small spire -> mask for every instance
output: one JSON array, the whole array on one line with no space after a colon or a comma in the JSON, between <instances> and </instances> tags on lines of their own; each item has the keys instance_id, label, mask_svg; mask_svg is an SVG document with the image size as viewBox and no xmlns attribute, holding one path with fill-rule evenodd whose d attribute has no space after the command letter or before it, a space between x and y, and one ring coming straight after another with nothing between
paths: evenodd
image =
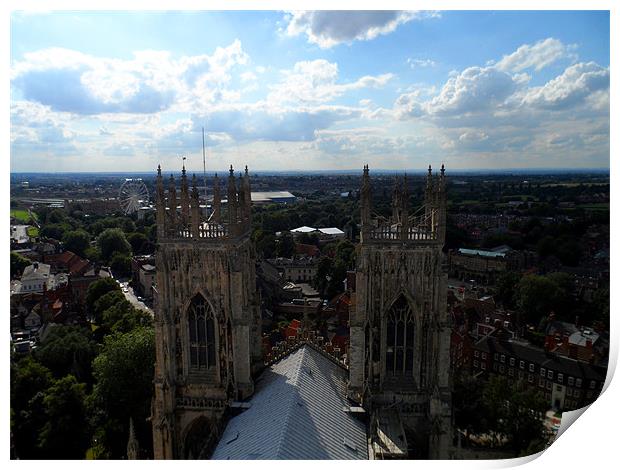
<instances>
[{"instance_id":1,"label":"small spire","mask_svg":"<svg viewBox=\"0 0 620 470\"><path fill-rule=\"evenodd\" d=\"M442 162L440 173L441 171L441 176L444 176L445 170L444 164Z\"/></svg>"},{"instance_id":2,"label":"small spire","mask_svg":"<svg viewBox=\"0 0 620 470\"><path fill-rule=\"evenodd\" d=\"M429 165L428 170L428 174L430 177L432 173L432 169L430 164Z\"/></svg>"},{"instance_id":3,"label":"small spire","mask_svg":"<svg viewBox=\"0 0 620 470\"><path fill-rule=\"evenodd\" d=\"M162 165L158 164L157 171L157 176L160 177L161 177L161 166Z\"/></svg>"},{"instance_id":4,"label":"small spire","mask_svg":"<svg viewBox=\"0 0 620 470\"><path fill-rule=\"evenodd\" d=\"M232 163L230 166L230 171L229 169L230 176L234 176L234 171Z\"/></svg>"},{"instance_id":5,"label":"small spire","mask_svg":"<svg viewBox=\"0 0 620 470\"><path fill-rule=\"evenodd\" d=\"M248 173L248 167L249 166L245 165L245 174L247 177Z\"/></svg>"}]
</instances>

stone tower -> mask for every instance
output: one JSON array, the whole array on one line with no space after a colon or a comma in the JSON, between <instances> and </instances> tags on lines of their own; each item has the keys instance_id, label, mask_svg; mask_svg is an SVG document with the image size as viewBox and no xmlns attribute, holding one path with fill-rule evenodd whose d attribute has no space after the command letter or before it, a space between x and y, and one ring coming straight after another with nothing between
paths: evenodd
<instances>
[{"instance_id":1,"label":"stone tower","mask_svg":"<svg viewBox=\"0 0 620 470\"><path fill-rule=\"evenodd\" d=\"M450 328L446 308L447 270L442 250L445 239L446 211L445 171L442 165L439 177L434 177L429 165L423 206L415 212L410 210L407 180L398 181L394 188L391 217L382 217L372 212L372 190L368 167L364 167L361 191L361 241L358 253L355 302L350 319L350 373L349 396L362 404L371 416L371 434L376 458L447 458L451 442L451 401L449 371Z\"/></svg>"},{"instance_id":2,"label":"stone tower","mask_svg":"<svg viewBox=\"0 0 620 470\"><path fill-rule=\"evenodd\" d=\"M261 365L260 323L255 280L255 254L250 240L251 222L250 180L247 169L237 182L231 165L228 181L226 205L222 204L218 178L215 182L213 206L215 210L208 220L202 220L195 174L190 191L185 166L182 171L179 200L174 178L170 176L167 192L158 166L156 189L157 252L156 256L157 282L155 313L156 357L152 418L155 459L208 458L213 445L218 441L229 406L233 401L244 399L253 393L252 373Z\"/></svg>"}]
</instances>

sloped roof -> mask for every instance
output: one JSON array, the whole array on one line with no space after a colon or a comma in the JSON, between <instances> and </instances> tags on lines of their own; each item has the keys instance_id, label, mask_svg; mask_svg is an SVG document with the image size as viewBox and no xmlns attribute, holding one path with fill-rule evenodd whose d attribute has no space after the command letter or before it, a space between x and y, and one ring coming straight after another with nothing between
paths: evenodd
<instances>
[{"instance_id":1,"label":"sloped roof","mask_svg":"<svg viewBox=\"0 0 620 470\"><path fill-rule=\"evenodd\" d=\"M251 407L230 420L211 458L218 460L267 459L271 460L292 459L368 459L366 430L364 424L342 409L349 406L345 396L346 370L306 344L299 349L264 371L257 381L257 389L249 402Z\"/></svg>"}]
</instances>

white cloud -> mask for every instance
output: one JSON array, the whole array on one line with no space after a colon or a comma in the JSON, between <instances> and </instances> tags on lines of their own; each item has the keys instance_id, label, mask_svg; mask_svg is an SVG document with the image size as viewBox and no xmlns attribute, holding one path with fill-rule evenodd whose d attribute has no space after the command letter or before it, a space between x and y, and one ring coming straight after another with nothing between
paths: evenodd
<instances>
[{"instance_id":1,"label":"white cloud","mask_svg":"<svg viewBox=\"0 0 620 470\"><path fill-rule=\"evenodd\" d=\"M279 103L295 102L308 104L315 103L322 103L332 100L348 91L365 88L378 88L383 86L394 76L388 73L376 76L364 76L353 82L342 84L337 83L338 73L338 65L319 58L318 60L297 62L291 70L283 71L285 79L278 84L270 86L271 92L268 97L268 101Z\"/></svg>"},{"instance_id":2,"label":"white cloud","mask_svg":"<svg viewBox=\"0 0 620 470\"><path fill-rule=\"evenodd\" d=\"M576 46L572 45L567 46L557 39L551 38L539 41L532 45L526 44L521 46L514 52L503 57L495 66L497 69L506 71L517 72L531 68L538 71L561 59L576 60L577 56L574 52Z\"/></svg>"},{"instance_id":3,"label":"white cloud","mask_svg":"<svg viewBox=\"0 0 620 470\"><path fill-rule=\"evenodd\" d=\"M229 89L231 71L237 66L248 64L248 57L242 49L240 41L236 40L227 47L218 47L212 55L185 56L175 61L166 51L134 51L134 58L125 60L96 57L67 49L51 48L25 54L23 60L14 64L11 72L12 86L20 90L25 99L50 106L52 110L81 114L122 113L154 113L175 108L179 110L190 108L196 102L205 105L223 100L239 100L239 91Z\"/></svg>"},{"instance_id":4,"label":"white cloud","mask_svg":"<svg viewBox=\"0 0 620 470\"><path fill-rule=\"evenodd\" d=\"M544 86L532 88L524 97L524 104L549 109L562 109L584 103L590 96L595 95L594 100L600 100L594 105L605 110L605 99L608 111L608 95L610 74L609 68L603 67L593 62L575 64L567 68L562 74L546 83Z\"/></svg>"},{"instance_id":5,"label":"white cloud","mask_svg":"<svg viewBox=\"0 0 620 470\"><path fill-rule=\"evenodd\" d=\"M400 25L415 19L438 16L437 12L394 11L384 10L382 11L299 11L291 12L287 18L288 24L286 31L289 36L296 36L300 34L305 34L309 42L316 44L322 48L329 48L341 43L350 43L356 40L372 40L378 36L391 33Z\"/></svg>"},{"instance_id":6,"label":"white cloud","mask_svg":"<svg viewBox=\"0 0 620 470\"><path fill-rule=\"evenodd\" d=\"M410 58L406 60L408 61L407 62L412 69L419 68L435 67L437 64L436 62L430 59L414 59Z\"/></svg>"}]
</instances>

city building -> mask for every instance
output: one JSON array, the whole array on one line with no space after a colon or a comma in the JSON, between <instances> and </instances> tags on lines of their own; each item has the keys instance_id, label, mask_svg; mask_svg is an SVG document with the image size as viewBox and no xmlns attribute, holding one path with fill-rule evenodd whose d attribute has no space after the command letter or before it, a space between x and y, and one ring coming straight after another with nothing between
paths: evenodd
<instances>
[{"instance_id":1,"label":"city building","mask_svg":"<svg viewBox=\"0 0 620 470\"><path fill-rule=\"evenodd\" d=\"M587 406L595 400L602 390L606 376L606 368L594 366L586 362L552 353L523 342L515 340L504 340L490 336L477 341L473 348L473 363L472 374L477 375L499 374L515 381L520 380L542 393L548 401L550 406L557 410L571 410Z\"/></svg>"},{"instance_id":2,"label":"city building","mask_svg":"<svg viewBox=\"0 0 620 470\"><path fill-rule=\"evenodd\" d=\"M21 284L20 293L41 293L45 290L50 279L50 265L42 263L36 262L25 268L21 279Z\"/></svg>"}]
</instances>

